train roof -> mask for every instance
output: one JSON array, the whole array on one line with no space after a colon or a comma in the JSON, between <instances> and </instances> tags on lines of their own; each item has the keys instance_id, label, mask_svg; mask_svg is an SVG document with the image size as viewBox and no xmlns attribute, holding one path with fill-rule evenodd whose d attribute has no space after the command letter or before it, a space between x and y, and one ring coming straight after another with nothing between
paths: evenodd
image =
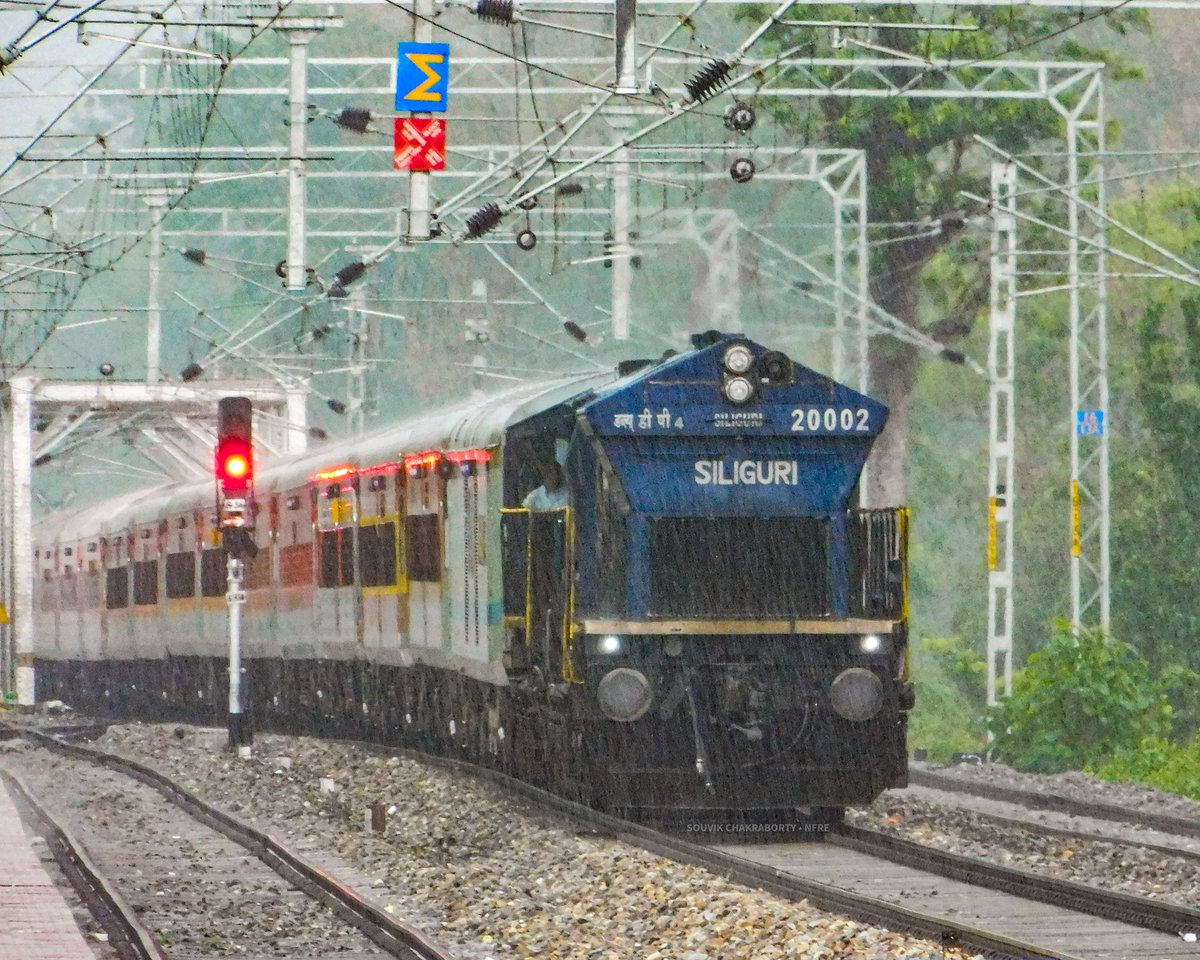
<instances>
[{"instance_id":1,"label":"train roof","mask_svg":"<svg viewBox=\"0 0 1200 960\"><path fill-rule=\"evenodd\" d=\"M415 415L358 437L336 440L301 454L274 458L257 471L256 484L261 493L303 486L314 473L341 464L364 466L395 461L403 454L432 449L450 450L495 447L512 424L616 379L611 371L602 371L592 375L562 378L535 384L526 383L485 397L460 402L433 412ZM42 542L79 539L106 530L124 530L134 525L154 521L166 514L190 510L213 495L212 480L178 483L126 493L70 512L51 515L35 523L35 538Z\"/></svg>"}]
</instances>

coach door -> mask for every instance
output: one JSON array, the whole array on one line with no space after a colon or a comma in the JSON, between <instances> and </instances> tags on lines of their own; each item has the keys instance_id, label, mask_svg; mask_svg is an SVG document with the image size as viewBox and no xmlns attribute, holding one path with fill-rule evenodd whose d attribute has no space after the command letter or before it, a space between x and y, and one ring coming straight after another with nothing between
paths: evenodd
<instances>
[{"instance_id":1,"label":"coach door","mask_svg":"<svg viewBox=\"0 0 1200 960\"><path fill-rule=\"evenodd\" d=\"M404 467L406 474L406 505L403 536L405 567L409 583L409 637L416 656L420 659L422 650L443 650L442 589L443 572L442 505L443 480L440 474L441 456L436 450L404 456Z\"/></svg>"},{"instance_id":2,"label":"coach door","mask_svg":"<svg viewBox=\"0 0 1200 960\"><path fill-rule=\"evenodd\" d=\"M455 655L471 660L486 661L488 657L486 535L487 488L487 452L480 450L448 453L450 466L445 472L450 475L446 482L446 532L449 605L451 621L451 649Z\"/></svg>"},{"instance_id":3,"label":"coach door","mask_svg":"<svg viewBox=\"0 0 1200 960\"><path fill-rule=\"evenodd\" d=\"M312 479L316 501L317 537L317 584L315 610L317 634L324 655L355 656L361 634L361 606L359 602L356 540L358 516L358 477L354 467L339 467L315 475Z\"/></svg>"}]
</instances>

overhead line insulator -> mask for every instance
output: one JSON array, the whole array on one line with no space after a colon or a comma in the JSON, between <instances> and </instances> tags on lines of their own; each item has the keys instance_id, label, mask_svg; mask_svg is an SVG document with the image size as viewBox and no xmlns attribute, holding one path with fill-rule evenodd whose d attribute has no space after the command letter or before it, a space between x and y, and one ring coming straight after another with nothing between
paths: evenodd
<instances>
[{"instance_id":1,"label":"overhead line insulator","mask_svg":"<svg viewBox=\"0 0 1200 960\"><path fill-rule=\"evenodd\" d=\"M479 18L485 22L507 25L515 22L516 6L514 0L477 0L474 11Z\"/></svg>"},{"instance_id":2,"label":"overhead line insulator","mask_svg":"<svg viewBox=\"0 0 1200 960\"><path fill-rule=\"evenodd\" d=\"M466 238L475 239L483 236L499 224L503 216L503 212L497 203L489 202L477 210L468 217L466 223Z\"/></svg>"},{"instance_id":3,"label":"overhead line insulator","mask_svg":"<svg viewBox=\"0 0 1200 960\"><path fill-rule=\"evenodd\" d=\"M727 84L733 68L732 64L721 58L714 58L701 67L694 76L684 83L690 101L698 103L705 101L721 91Z\"/></svg>"},{"instance_id":4,"label":"overhead line insulator","mask_svg":"<svg viewBox=\"0 0 1200 960\"><path fill-rule=\"evenodd\" d=\"M366 133L373 116L369 109L355 107L344 107L334 118L334 122L339 126L361 134Z\"/></svg>"},{"instance_id":5,"label":"overhead line insulator","mask_svg":"<svg viewBox=\"0 0 1200 960\"><path fill-rule=\"evenodd\" d=\"M336 272L335 277L335 281L343 287L347 287L362 276L366 269L366 265L361 259L350 263Z\"/></svg>"}]
</instances>

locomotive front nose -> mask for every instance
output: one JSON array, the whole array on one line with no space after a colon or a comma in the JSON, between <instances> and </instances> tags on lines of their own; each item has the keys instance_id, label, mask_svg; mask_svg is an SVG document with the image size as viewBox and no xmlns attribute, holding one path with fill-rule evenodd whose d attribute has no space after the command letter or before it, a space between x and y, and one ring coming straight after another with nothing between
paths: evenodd
<instances>
[{"instance_id":1,"label":"locomotive front nose","mask_svg":"<svg viewBox=\"0 0 1200 960\"><path fill-rule=\"evenodd\" d=\"M837 714L847 720L861 722L873 718L883 705L883 684L876 674L862 667L855 667L844 670L836 677L830 688L831 705Z\"/></svg>"}]
</instances>

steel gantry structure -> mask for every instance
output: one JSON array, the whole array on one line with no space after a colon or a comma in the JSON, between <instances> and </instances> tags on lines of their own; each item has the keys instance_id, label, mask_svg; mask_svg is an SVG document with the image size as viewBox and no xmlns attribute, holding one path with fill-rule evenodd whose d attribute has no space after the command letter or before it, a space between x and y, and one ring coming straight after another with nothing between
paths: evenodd
<instances>
[{"instance_id":1,"label":"steel gantry structure","mask_svg":"<svg viewBox=\"0 0 1200 960\"><path fill-rule=\"evenodd\" d=\"M24 705L35 703L33 589L36 568L32 532L33 469L83 446L131 434L149 445L148 458L160 467L163 479L194 480L210 476L213 444L212 420L217 401L224 396L248 396L266 416L258 441L270 452L302 452L307 440L304 393L260 382L207 383L201 386L115 381L69 382L26 377L9 379L0 393L0 475L7 491L0 517L0 599L9 613L9 623L0 624L0 689Z\"/></svg>"},{"instance_id":2,"label":"steel gantry structure","mask_svg":"<svg viewBox=\"0 0 1200 960\"><path fill-rule=\"evenodd\" d=\"M1067 131L1068 290L1071 301L1071 412L1107 409L1106 339L1103 248L1103 189L1099 188L1098 216L1080 198L1089 185L1102 185L1103 124L1100 65L1046 61L922 62L909 57L780 57L756 60L741 58L745 79L730 86L733 97L896 97L1042 100L1065 116ZM686 82L700 55L675 57L659 52L653 57L654 83L668 102L654 105L638 86L649 81L617 60L615 75L621 97L641 97L636 109L624 111L633 121L621 125L623 145L615 151L593 127L575 126L572 117L586 119L598 87L567 74L584 67L600 77L613 72L611 59L530 57L526 93L561 107L553 123L563 135L533 145L532 156L553 152L555 176L518 178L525 193L514 194L511 176L532 153L529 142L493 152L493 142L467 143L456 158L466 186L442 201L439 218L465 224L476 202L530 200L568 178L597 170L619 183L639 142L650 152L666 146L656 135L666 125L654 111L673 110L685 98ZM307 258L299 252L308 235L304 198L297 196L297 181L315 182L322 175L313 165L321 162L297 136L298 119L320 96L390 96L394 89L394 61L363 58L353 62L305 57L308 84L297 82L295 58L236 58L224 72L223 95L275 95L288 84L276 81L273 72L286 72L290 80L291 142L286 150L263 160L254 175L284 176L283 162L290 186L287 287L302 293ZM1094 609L1108 623L1108 522L1107 431L1090 447L1081 447L1078 433L1071 437L1074 526L1078 533L1072 551L1072 614L1077 624ZM865 256L855 240L854 282L845 273L832 279L836 324L841 325L849 307L858 318L857 329L905 333L868 301L858 277L865 273ZM456 90L486 99L512 95L511 57L456 57ZM996 498L1002 485L1009 500L996 511L997 523L1011 523L1015 492L1009 478L1001 485L998 476L1012 477L1012 433L1001 434L998 414L991 432L991 461L998 466L994 477L989 469L989 497ZM1021 5L1089 9L1191 7L1185 0L1031 0ZM120 72L137 64L113 67L105 85L89 90L96 98L150 93L141 77ZM612 8L589 0L562 0L547 8L531 2L521 9L530 13L601 11ZM989 641L989 671L996 669L996 654L1011 650L1011 545L1004 550L1008 572L1007 618L1008 640ZM349 148L362 176L388 177L366 151ZM999 360L992 385L1007 370L1007 398L1011 414L1012 328L1003 347L1008 365ZM107 164L120 180L120 162L91 143L76 152ZM865 351L855 339L846 348L858 354L840 358L851 369L859 365L865 384ZM124 179L143 187L155 185L154 175L141 171ZM731 149L760 156L762 148L734 141ZM641 0L641 7L680 7L669 0ZM340 81L331 75L342 68L358 72L351 82ZM187 93L159 83L154 91L177 97ZM411 228L402 235L399 219L389 226L395 236L413 236ZM993 318L1011 307L998 307L1000 295L993 293ZM1003 6L1006 0L984 0L975 6ZM47 166L61 162L60 156L38 157ZM844 338L834 336L834 365ZM614 229L620 214L616 207L608 212ZM1099 230L1098 246L1088 239L1088 230ZM575 232L594 240L594 228ZM496 120L487 114L476 121L481 125ZM882 5L884 0L866 0L865 7ZM334 225L329 239L344 237ZM628 276L625 270L614 270L614 278ZM628 237L621 237L616 246L628 246ZM37 266L55 263L47 256ZM716 7L731 0L711 0Z\"/></svg>"}]
</instances>

